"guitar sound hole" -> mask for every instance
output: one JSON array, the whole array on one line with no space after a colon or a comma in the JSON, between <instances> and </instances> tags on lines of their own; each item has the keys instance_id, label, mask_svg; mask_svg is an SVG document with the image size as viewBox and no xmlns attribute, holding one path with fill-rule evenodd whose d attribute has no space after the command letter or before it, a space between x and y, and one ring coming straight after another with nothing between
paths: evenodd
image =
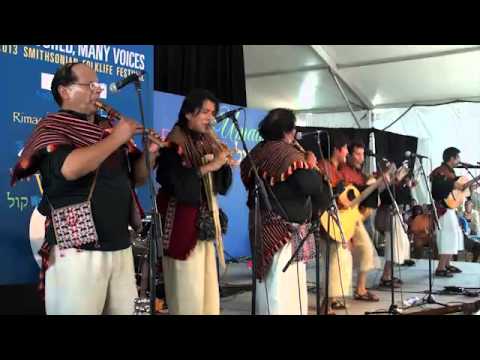
<instances>
[{"instance_id":1,"label":"guitar sound hole","mask_svg":"<svg viewBox=\"0 0 480 360\"><path fill-rule=\"evenodd\" d=\"M353 201L356 198L355 193L353 190L349 190L347 193L347 196L349 201Z\"/></svg>"}]
</instances>

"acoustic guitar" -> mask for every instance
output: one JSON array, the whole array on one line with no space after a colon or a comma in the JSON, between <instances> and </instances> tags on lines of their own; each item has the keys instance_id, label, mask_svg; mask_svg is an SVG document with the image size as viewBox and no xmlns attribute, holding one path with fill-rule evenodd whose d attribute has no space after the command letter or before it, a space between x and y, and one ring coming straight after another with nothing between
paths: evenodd
<instances>
[{"instance_id":1,"label":"acoustic guitar","mask_svg":"<svg viewBox=\"0 0 480 360\"><path fill-rule=\"evenodd\" d=\"M454 189L450 192L448 196L444 201L448 208L453 209L457 208L464 203L465 199L471 195L470 188L480 179L480 175L470 180L466 176L462 176L455 182L462 185L461 189Z\"/></svg>"},{"instance_id":2,"label":"acoustic guitar","mask_svg":"<svg viewBox=\"0 0 480 360\"><path fill-rule=\"evenodd\" d=\"M337 202L341 207L338 214L340 223L345 237L345 241L347 241L353 237L358 222L363 221L364 215L360 212L359 207L360 203L373 193L384 181L383 175L376 180L376 181L361 192L353 185L347 185L344 191L338 197ZM338 242L342 242L342 238L339 226L332 218L329 222L330 215L326 210L320 217L320 223L325 231L329 234L330 238ZM409 172L407 164L405 162L400 168L396 168L395 164L390 164L385 173L389 175L394 175L397 182L401 181Z\"/></svg>"}]
</instances>

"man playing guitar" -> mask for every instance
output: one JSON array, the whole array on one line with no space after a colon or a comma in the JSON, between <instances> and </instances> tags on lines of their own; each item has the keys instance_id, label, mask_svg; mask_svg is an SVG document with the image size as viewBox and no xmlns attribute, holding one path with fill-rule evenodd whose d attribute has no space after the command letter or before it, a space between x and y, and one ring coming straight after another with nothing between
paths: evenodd
<instances>
[{"instance_id":1,"label":"man playing guitar","mask_svg":"<svg viewBox=\"0 0 480 360\"><path fill-rule=\"evenodd\" d=\"M351 295L352 267L351 242L349 238L346 238L347 246L343 247L338 241L327 240L322 242L321 254L325 253L326 249L326 241L330 241L329 262L329 288L329 299L324 299L324 307L329 303L332 309L345 309L346 305L337 299L339 298ZM339 166L345 164L348 153L347 140L343 134L339 133L332 137L329 152L331 158L318 161L318 167L321 173L325 174L328 178L335 194L341 193L344 182L343 174L339 170ZM321 238L329 239L328 235Z\"/></svg>"},{"instance_id":2,"label":"man playing guitar","mask_svg":"<svg viewBox=\"0 0 480 360\"><path fill-rule=\"evenodd\" d=\"M460 150L453 147L449 147L443 151L443 161L442 165L433 170L429 177L432 182L432 195L435 201L439 218L439 222L441 230L437 231L436 238L439 256L439 263L435 275L439 277L453 277L453 273L461 273L462 271L456 267L450 264L450 258L455 255L460 251L464 249L464 238L454 208L448 206L446 201L450 193L454 190L465 191L464 186L455 174L453 168L460 163Z\"/></svg>"},{"instance_id":3,"label":"man playing guitar","mask_svg":"<svg viewBox=\"0 0 480 360\"><path fill-rule=\"evenodd\" d=\"M360 211L363 216L363 220L357 222L355 234L352 239L352 253L354 265L358 271L357 286L354 295L355 300L379 302L379 298L374 294L366 289L367 273L373 269L379 268L379 259L370 237L364 225L364 221L371 215L373 209L378 207L378 191L376 191L360 204ZM340 172L343 176L346 184L353 184L361 191L369 185L373 179L364 174L362 170L364 163L364 157L365 147L363 143L359 141L354 141L350 146L350 153L347 157L347 163L340 166Z\"/></svg>"}]
</instances>

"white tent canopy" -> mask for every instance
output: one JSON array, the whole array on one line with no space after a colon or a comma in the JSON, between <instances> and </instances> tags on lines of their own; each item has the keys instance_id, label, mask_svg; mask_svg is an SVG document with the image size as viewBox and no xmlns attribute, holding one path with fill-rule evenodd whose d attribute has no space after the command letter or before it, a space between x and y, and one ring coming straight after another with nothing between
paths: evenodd
<instances>
[{"instance_id":1,"label":"white tent canopy","mask_svg":"<svg viewBox=\"0 0 480 360\"><path fill-rule=\"evenodd\" d=\"M480 101L480 46L473 45L308 45L244 46L248 106L267 109L277 107L286 107L296 110L299 126L354 127L358 126L335 82L332 73L337 77L361 126L383 129L396 120L413 104L425 105L448 102L454 100ZM419 139L417 152L430 157L433 167L440 165L443 150L447 147L454 146L460 149L462 160L473 163L480 159L480 148L477 144L480 133L480 103L461 102L438 106L415 106L387 130L399 134L415 136ZM425 189L421 185L414 194L421 203L427 202ZM427 172L431 171L429 163L425 162Z\"/></svg>"},{"instance_id":2,"label":"white tent canopy","mask_svg":"<svg viewBox=\"0 0 480 360\"><path fill-rule=\"evenodd\" d=\"M299 111L328 112L348 110L330 74L329 68L335 72L347 90L349 99L362 108L397 107L417 103L440 102L455 99L480 99L480 46L475 45L245 45L244 50L248 106L267 109L283 106Z\"/></svg>"}]
</instances>

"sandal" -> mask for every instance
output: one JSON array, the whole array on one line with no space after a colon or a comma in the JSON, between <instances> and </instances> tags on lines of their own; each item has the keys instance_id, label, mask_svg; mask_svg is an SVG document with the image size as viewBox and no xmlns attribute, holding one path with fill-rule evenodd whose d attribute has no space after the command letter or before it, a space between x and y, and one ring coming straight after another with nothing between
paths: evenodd
<instances>
[{"instance_id":1,"label":"sandal","mask_svg":"<svg viewBox=\"0 0 480 360\"><path fill-rule=\"evenodd\" d=\"M406 266L408 267L415 266L415 261L408 259L409 260L405 260L403 264L400 266Z\"/></svg>"},{"instance_id":2,"label":"sandal","mask_svg":"<svg viewBox=\"0 0 480 360\"><path fill-rule=\"evenodd\" d=\"M324 300L320 308L320 314L325 315L325 309L326 303ZM330 308L332 307L329 307L327 315L336 315L336 313Z\"/></svg>"},{"instance_id":3,"label":"sandal","mask_svg":"<svg viewBox=\"0 0 480 360\"><path fill-rule=\"evenodd\" d=\"M337 300L335 300L331 302L331 308L335 310L343 310L347 308L345 303L342 303L344 302Z\"/></svg>"},{"instance_id":4,"label":"sandal","mask_svg":"<svg viewBox=\"0 0 480 360\"><path fill-rule=\"evenodd\" d=\"M452 273L462 273L462 270L456 267L451 265L447 265L446 268L446 270Z\"/></svg>"},{"instance_id":5,"label":"sandal","mask_svg":"<svg viewBox=\"0 0 480 360\"><path fill-rule=\"evenodd\" d=\"M438 277L445 277L450 278L454 275L447 270L436 270L435 272L435 276Z\"/></svg>"},{"instance_id":6,"label":"sandal","mask_svg":"<svg viewBox=\"0 0 480 360\"><path fill-rule=\"evenodd\" d=\"M368 291L367 292L363 294L359 294L358 292L355 292L354 297L355 300L365 301L372 302L378 302L380 299L374 294Z\"/></svg>"},{"instance_id":7,"label":"sandal","mask_svg":"<svg viewBox=\"0 0 480 360\"><path fill-rule=\"evenodd\" d=\"M382 287L391 287L392 285L392 280L381 279L380 282L379 286ZM393 287L396 288L400 288L401 286L402 285L398 282L394 280L393 283Z\"/></svg>"},{"instance_id":8,"label":"sandal","mask_svg":"<svg viewBox=\"0 0 480 360\"><path fill-rule=\"evenodd\" d=\"M394 282L398 283L399 284L403 284L403 282L400 278L394 277L393 278Z\"/></svg>"}]
</instances>

